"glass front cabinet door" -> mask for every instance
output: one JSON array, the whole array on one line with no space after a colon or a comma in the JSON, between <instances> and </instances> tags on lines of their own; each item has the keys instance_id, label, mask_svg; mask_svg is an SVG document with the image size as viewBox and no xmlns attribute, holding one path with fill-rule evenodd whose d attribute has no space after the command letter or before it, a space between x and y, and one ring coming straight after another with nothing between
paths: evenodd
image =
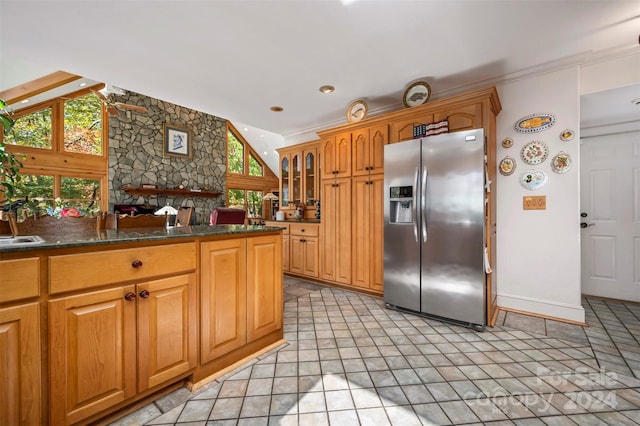
<instances>
[{"instance_id":1,"label":"glass front cabinet door","mask_svg":"<svg viewBox=\"0 0 640 426\"><path fill-rule=\"evenodd\" d=\"M316 202L316 155L315 151L305 152L304 163L304 171L305 203L306 207L314 207Z\"/></svg>"},{"instance_id":2,"label":"glass front cabinet door","mask_svg":"<svg viewBox=\"0 0 640 426\"><path fill-rule=\"evenodd\" d=\"M282 156L281 161L281 189L280 193L281 197L281 206L286 209L289 205L289 156Z\"/></svg>"},{"instance_id":3,"label":"glass front cabinet door","mask_svg":"<svg viewBox=\"0 0 640 426\"><path fill-rule=\"evenodd\" d=\"M298 205L302 203L302 185L301 162L301 154L292 154L291 159L291 187L292 193L291 202L294 204L291 206L295 209Z\"/></svg>"}]
</instances>

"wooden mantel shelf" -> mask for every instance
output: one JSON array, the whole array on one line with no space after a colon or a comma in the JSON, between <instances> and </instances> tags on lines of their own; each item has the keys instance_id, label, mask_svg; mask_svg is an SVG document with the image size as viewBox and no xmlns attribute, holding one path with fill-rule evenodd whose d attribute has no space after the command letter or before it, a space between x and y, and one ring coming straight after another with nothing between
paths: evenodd
<instances>
[{"instance_id":1,"label":"wooden mantel shelf","mask_svg":"<svg viewBox=\"0 0 640 426\"><path fill-rule=\"evenodd\" d=\"M155 196L173 196L192 197L215 198L221 195L217 192L205 191L194 191L186 189L169 189L147 188L128 187L126 186L119 189L129 194L135 194Z\"/></svg>"}]
</instances>

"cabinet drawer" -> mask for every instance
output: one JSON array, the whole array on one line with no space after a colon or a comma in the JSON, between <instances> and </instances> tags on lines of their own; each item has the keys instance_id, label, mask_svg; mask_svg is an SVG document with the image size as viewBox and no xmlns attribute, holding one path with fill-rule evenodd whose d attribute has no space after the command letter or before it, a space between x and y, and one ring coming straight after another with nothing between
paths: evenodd
<instances>
[{"instance_id":1,"label":"cabinet drawer","mask_svg":"<svg viewBox=\"0 0 640 426\"><path fill-rule=\"evenodd\" d=\"M281 222L275 221L277 222L265 222L265 225L268 226L273 226L277 227L286 228L283 230L283 234L286 235L290 233L290 225L287 223Z\"/></svg>"},{"instance_id":2,"label":"cabinet drawer","mask_svg":"<svg viewBox=\"0 0 640 426\"><path fill-rule=\"evenodd\" d=\"M315 224L290 224L290 234L294 235L311 236L319 236L319 225Z\"/></svg>"},{"instance_id":3,"label":"cabinet drawer","mask_svg":"<svg viewBox=\"0 0 640 426\"><path fill-rule=\"evenodd\" d=\"M55 256L49 257L49 289L51 294L108 284L133 280L145 279L155 276L178 273L194 270L196 266L196 251L195 242L151 247L146 247Z\"/></svg>"},{"instance_id":4,"label":"cabinet drawer","mask_svg":"<svg viewBox=\"0 0 640 426\"><path fill-rule=\"evenodd\" d=\"M40 278L39 269L39 258L28 258L26 259L6 260L0 261L0 302L8 302L38 296L39 294L39 284Z\"/></svg>"}]
</instances>

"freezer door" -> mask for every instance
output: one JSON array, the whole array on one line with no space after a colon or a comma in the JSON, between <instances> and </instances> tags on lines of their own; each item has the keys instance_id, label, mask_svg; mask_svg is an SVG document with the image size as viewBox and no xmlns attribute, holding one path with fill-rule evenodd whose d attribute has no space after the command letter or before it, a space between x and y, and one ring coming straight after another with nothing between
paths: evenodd
<instances>
[{"instance_id":1,"label":"freezer door","mask_svg":"<svg viewBox=\"0 0 640 426\"><path fill-rule=\"evenodd\" d=\"M384 297L385 303L416 311L420 311L420 255L418 211L419 192L420 140L413 140L384 146L384 272Z\"/></svg>"},{"instance_id":2,"label":"freezer door","mask_svg":"<svg viewBox=\"0 0 640 426\"><path fill-rule=\"evenodd\" d=\"M484 159L484 133L481 129L424 138L422 146L423 167L421 177L423 202L421 235L422 249L422 289L421 298L422 312L467 323L485 325L485 279L483 254L484 242L484 212L485 208L484 181L485 168Z\"/></svg>"}]
</instances>

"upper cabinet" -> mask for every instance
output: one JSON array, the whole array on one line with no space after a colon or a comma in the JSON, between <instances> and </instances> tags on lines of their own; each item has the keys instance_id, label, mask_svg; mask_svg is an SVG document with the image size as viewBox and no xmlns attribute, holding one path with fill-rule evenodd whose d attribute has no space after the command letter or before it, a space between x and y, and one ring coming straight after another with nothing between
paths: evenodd
<instances>
[{"instance_id":1,"label":"upper cabinet","mask_svg":"<svg viewBox=\"0 0 640 426\"><path fill-rule=\"evenodd\" d=\"M347 177L351 177L351 157L352 135L351 131L322 139L321 143L322 177L324 179Z\"/></svg>"},{"instance_id":2,"label":"upper cabinet","mask_svg":"<svg viewBox=\"0 0 640 426\"><path fill-rule=\"evenodd\" d=\"M384 161L383 157L384 151L384 145L389 144L389 126L384 124L368 128L360 129L352 133L352 176L358 176L383 173L384 167Z\"/></svg>"},{"instance_id":3,"label":"upper cabinet","mask_svg":"<svg viewBox=\"0 0 640 426\"><path fill-rule=\"evenodd\" d=\"M319 179L318 142L313 142L303 144L277 150L280 156L280 172L281 176L280 185L280 205L282 210L292 210L301 205L310 210L315 208L318 197Z\"/></svg>"}]
</instances>

